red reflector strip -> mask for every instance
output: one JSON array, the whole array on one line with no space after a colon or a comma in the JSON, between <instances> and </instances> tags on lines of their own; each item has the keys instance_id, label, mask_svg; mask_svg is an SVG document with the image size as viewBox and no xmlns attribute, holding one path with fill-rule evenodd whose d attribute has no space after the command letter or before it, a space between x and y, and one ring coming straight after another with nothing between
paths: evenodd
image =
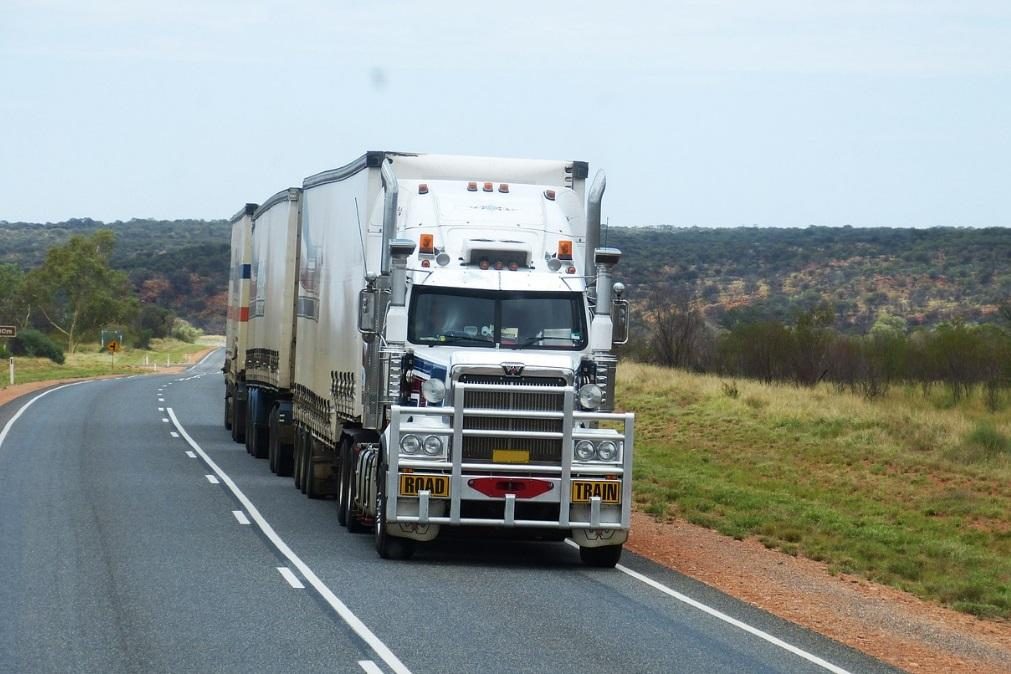
<instances>
[{"instance_id":1,"label":"red reflector strip","mask_svg":"<svg viewBox=\"0 0 1011 674\"><path fill-rule=\"evenodd\" d=\"M508 494L513 494L518 498L532 498L550 491L553 487L552 482L530 478L503 477L485 477L469 479L468 486L485 495L494 498L503 498Z\"/></svg>"},{"instance_id":2,"label":"red reflector strip","mask_svg":"<svg viewBox=\"0 0 1011 674\"><path fill-rule=\"evenodd\" d=\"M240 308L239 315L239 322L247 322L249 318L249 306L245 306Z\"/></svg>"}]
</instances>

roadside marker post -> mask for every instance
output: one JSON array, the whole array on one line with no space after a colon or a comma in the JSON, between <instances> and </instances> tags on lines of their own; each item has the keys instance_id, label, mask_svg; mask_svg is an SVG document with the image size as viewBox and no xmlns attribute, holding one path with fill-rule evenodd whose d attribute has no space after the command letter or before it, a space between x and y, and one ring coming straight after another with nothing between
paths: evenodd
<instances>
[{"instance_id":1,"label":"roadside marker post","mask_svg":"<svg viewBox=\"0 0 1011 674\"><path fill-rule=\"evenodd\" d=\"M10 384L12 387L15 383L15 364L14 357L9 357L9 378Z\"/></svg>"}]
</instances>

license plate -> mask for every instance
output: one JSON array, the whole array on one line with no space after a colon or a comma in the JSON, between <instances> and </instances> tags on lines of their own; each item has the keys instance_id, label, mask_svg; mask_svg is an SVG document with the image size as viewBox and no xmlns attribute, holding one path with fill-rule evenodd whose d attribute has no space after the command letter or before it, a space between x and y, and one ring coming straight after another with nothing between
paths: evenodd
<instances>
[{"instance_id":1,"label":"license plate","mask_svg":"<svg viewBox=\"0 0 1011 674\"><path fill-rule=\"evenodd\" d=\"M429 491L432 498L449 498L450 486L449 476L439 475L407 474L400 474L399 496L417 497L421 491Z\"/></svg>"},{"instance_id":2,"label":"license plate","mask_svg":"<svg viewBox=\"0 0 1011 674\"><path fill-rule=\"evenodd\" d=\"M600 497L603 504L621 504L621 481L596 481L574 480L571 486L571 503L588 503L595 496Z\"/></svg>"},{"instance_id":3,"label":"license plate","mask_svg":"<svg viewBox=\"0 0 1011 674\"><path fill-rule=\"evenodd\" d=\"M492 463L514 463L525 464L529 463L529 450L492 449Z\"/></svg>"}]
</instances>

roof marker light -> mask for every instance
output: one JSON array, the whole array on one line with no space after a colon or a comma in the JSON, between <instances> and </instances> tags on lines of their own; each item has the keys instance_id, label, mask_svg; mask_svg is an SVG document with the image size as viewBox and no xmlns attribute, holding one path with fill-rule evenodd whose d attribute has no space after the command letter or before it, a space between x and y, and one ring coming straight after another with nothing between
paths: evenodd
<instances>
[{"instance_id":1,"label":"roof marker light","mask_svg":"<svg viewBox=\"0 0 1011 674\"><path fill-rule=\"evenodd\" d=\"M482 257L479 262L479 267L481 270L485 270L489 269L490 265L489 261L486 257Z\"/></svg>"},{"instance_id":2,"label":"roof marker light","mask_svg":"<svg viewBox=\"0 0 1011 674\"><path fill-rule=\"evenodd\" d=\"M421 233L419 239L419 247L418 249L419 253L432 254L434 253L434 235L430 233Z\"/></svg>"},{"instance_id":3,"label":"roof marker light","mask_svg":"<svg viewBox=\"0 0 1011 674\"><path fill-rule=\"evenodd\" d=\"M546 199L550 201L554 201L556 197L556 194L554 190L549 189L544 191L544 195Z\"/></svg>"},{"instance_id":4,"label":"roof marker light","mask_svg":"<svg viewBox=\"0 0 1011 674\"><path fill-rule=\"evenodd\" d=\"M428 268L431 266L431 262L429 259L425 259L421 261L421 267L424 268Z\"/></svg>"},{"instance_id":5,"label":"roof marker light","mask_svg":"<svg viewBox=\"0 0 1011 674\"><path fill-rule=\"evenodd\" d=\"M566 271L567 274L575 274L576 270L577 269L573 266L569 266Z\"/></svg>"},{"instance_id":6,"label":"roof marker light","mask_svg":"<svg viewBox=\"0 0 1011 674\"><path fill-rule=\"evenodd\" d=\"M467 183L467 190L470 191L477 191L477 184L475 181L471 181Z\"/></svg>"},{"instance_id":7,"label":"roof marker light","mask_svg":"<svg viewBox=\"0 0 1011 674\"><path fill-rule=\"evenodd\" d=\"M506 183L501 183L498 188L499 193L509 193L509 185Z\"/></svg>"},{"instance_id":8,"label":"roof marker light","mask_svg":"<svg viewBox=\"0 0 1011 674\"><path fill-rule=\"evenodd\" d=\"M493 183L491 182L485 182L483 185L483 191L486 192L492 192L493 190Z\"/></svg>"},{"instance_id":9,"label":"roof marker light","mask_svg":"<svg viewBox=\"0 0 1011 674\"><path fill-rule=\"evenodd\" d=\"M509 263L509 270L512 271L517 271L519 267L518 263L514 261Z\"/></svg>"},{"instance_id":10,"label":"roof marker light","mask_svg":"<svg viewBox=\"0 0 1011 674\"><path fill-rule=\"evenodd\" d=\"M424 195L429 193L429 188L427 184L428 183L420 183L418 187L418 192L420 195Z\"/></svg>"},{"instance_id":11,"label":"roof marker light","mask_svg":"<svg viewBox=\"0 0 1011 674\"><path fill-rule=\"evenodd\" d=\"M502 260L497 260L495 263L495 269L497 270L501 270L504 268L504 264Z\"/></svg>"}]
</instances>

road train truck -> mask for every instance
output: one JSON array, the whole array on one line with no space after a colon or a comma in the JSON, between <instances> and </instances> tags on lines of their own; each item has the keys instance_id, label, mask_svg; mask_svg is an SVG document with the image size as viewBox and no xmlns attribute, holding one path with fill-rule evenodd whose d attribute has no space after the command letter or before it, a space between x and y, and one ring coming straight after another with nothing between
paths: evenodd
<instances>
[{"instance_id":1,"label":"road train truck","mask_svg":"<svg viewBox=\"0 0 1011 674\"><path fill-rule=\"evenodd\" d=\"M615 412L615 346L627 339L627 303L610 274L621 252L600 245L600 207L606 181L601 171L586 192L587 163L370 152L348 165L305 178L302 187L282 191L232 222L250 238L248 312L238 303L230 313L229 336L247 318L245 345L230 346L226 369L226 424L244 427L247 450L268 458L275 473L293 473L295 485L310 497L336 497L338 521L353 531L372 531L381 558L409 558L417 542L433 540L445 527L464 534L504 534L543 539L573 539L585 564L612 567L618 560L630 526L634 414ZM241 247L233 245L233 269L244 270Z\"/></svg>"}]
</instances>

